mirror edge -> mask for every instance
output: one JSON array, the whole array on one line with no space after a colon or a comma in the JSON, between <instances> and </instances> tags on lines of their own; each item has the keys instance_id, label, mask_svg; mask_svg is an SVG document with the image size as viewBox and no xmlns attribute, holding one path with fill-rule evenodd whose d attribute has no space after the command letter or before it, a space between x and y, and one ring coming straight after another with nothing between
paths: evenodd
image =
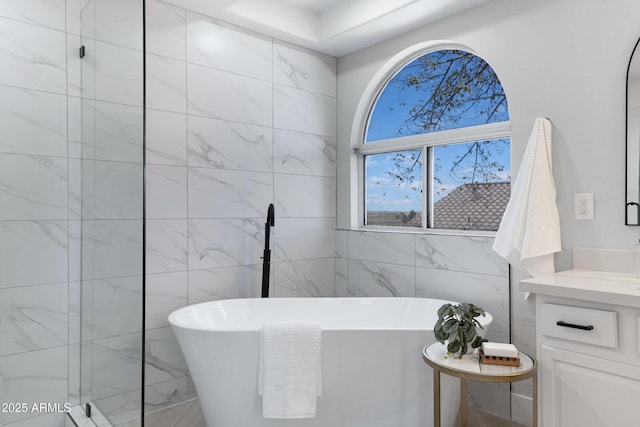
<instances>
[{"instance_id":1,"label":"mirror edge","mask_svg":"<svg viewBox=\"0 0 640 427\"><path fill-rule=\"evenodd\" d=\"M625 225L630 226L640 226L640 203L633 201L629 201L628 193L629 153L629 75L634 57L636 53L640 52L639 45L640 47L640 39L638 39L635 44L630 55L626 74L625 107L625 221ZM637 217L635 223L629 223L629 210L630 206L635 206L637 213Z\"/></svg>"}]
</instances>

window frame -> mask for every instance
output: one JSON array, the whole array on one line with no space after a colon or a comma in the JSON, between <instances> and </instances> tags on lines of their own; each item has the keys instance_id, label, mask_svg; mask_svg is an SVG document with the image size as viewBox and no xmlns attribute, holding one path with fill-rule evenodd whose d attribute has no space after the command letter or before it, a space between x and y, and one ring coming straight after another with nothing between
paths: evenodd
<instances>
[{"instance_id":1,"label":"window frame","mask_svg":"<svg viewBox=\"0 0 640 427\"><path fill-rule=\"evenodd\" d=\"M426 48L413 50L412 55L396 55L401 58L394 63L377 83L362 120L358 139L353 145L353 152L357 157L358 194L357 213L359 228L364 229L398 231L435 231L458 232L466 234L474 233L474 230L442 230L433 228L433 174L434 168L433 147L447 145L499 139L511 139L511 131L510 120L503 121L420 134L366 142L370 119L379 97L393 77L407 65L419 57L444 49L454 49L463 50L484 59L473 50L459 44L443 43L435 43ZM389 153L406 150L418 150L423 149L423 160L422 186L423 190L422 205L422 227L399 227L379 225L367 225L366 198L365 155Z\"/></svg>"}]
</instances>

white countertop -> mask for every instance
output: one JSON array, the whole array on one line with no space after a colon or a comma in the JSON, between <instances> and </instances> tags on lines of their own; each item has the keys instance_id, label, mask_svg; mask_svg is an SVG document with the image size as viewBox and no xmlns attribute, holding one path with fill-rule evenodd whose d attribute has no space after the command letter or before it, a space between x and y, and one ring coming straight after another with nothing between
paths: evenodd
<instances>
[{"instance_id":1,"label":"white countertop","mask_svg":"<svg viewBox=\"0 0 640 427\"><path fill-rule=\"evenodd\" d=\"M521 280L519 284L519 290L524 292L589 301L618 305L640 308L640 278L630 274L583 270L575 270L562 271L556 274Z\"/></svg>"}]
</instances>

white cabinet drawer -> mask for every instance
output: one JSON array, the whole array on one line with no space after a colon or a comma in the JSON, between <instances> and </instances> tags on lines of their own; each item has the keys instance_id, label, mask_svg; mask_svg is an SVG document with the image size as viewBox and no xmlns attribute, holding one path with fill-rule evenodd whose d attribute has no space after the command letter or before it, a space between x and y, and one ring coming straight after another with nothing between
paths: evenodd
<instances>
[{"instance_id":1,"label":"white cabinet drawer","mask_svg":"<svg viewBox=\"0 0 640 427\"><path fill-rule=\"evenodd\" d=\"M570 306L542 303L540 307L541 333L545 336L612 348L618 348L617 317L617 313L613 311L596 310Z\"/></svg>"}]
</instances>

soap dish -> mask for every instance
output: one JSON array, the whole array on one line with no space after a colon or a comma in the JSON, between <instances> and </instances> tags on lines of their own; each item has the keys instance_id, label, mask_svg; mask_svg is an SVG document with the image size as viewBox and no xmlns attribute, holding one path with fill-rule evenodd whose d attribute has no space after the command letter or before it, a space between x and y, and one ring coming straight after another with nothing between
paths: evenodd
<instances>
[{"instance_id":1,"label":"soap dish","mask_svg":"<svg viewBox=\"0 0 640 427\"><path fill-rule=\"evenodd\" d=\"M520 358L518 357L489 356L485 355L481 349L480 351L480 358L481 362L485 364L510 366L519 367L520 365Z\"/></svg>"}]
</instances>

